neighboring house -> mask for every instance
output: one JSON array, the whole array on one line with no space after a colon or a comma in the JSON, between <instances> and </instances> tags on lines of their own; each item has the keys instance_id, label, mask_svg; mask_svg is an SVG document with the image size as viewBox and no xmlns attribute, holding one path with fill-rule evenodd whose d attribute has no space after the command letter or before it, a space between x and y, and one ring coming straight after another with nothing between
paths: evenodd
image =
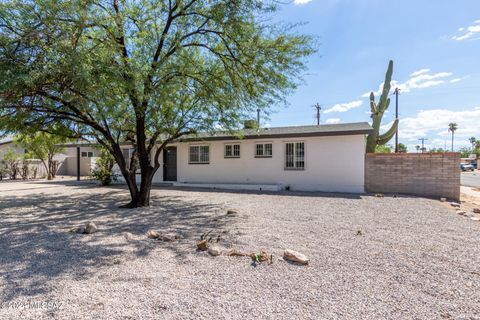
<instances>
[{"instance_id":1,"label":"neighboring house","mask_svg":"<svg viewBox=\"0 0 480 320\"><path fill-rule=\"evenodd\" d=\"M99 155L99 150L95 148L95 144L82 142L84 143L70 144L65 145L65 150L62 154L58 156L58 159L61 160L61 164L57 172L58 175L65 175L76 176L78 168L77 161L77 147L81 148L80 149L80 176L87 176L91 175L92 171L95 167L96 159Z\"/></svg>"},{"instance_id":2,"label":"neighboring house","mask_svg":"<svg viewBox=\"0 0 480 320\"><path fill-rule=\"evenodd\" d=\"M368 123L349 123L328 125L267 128L261 129L247 129L242 132L242 140L226 133L206 134L184 137L169 145L160 157L162 166L154 176L154 183L169 181L179 185L207 186L222 188L277 190L283 189L292 190L339 192L364 192L365 168L365 136L373 130ZM87 153L92 151L92 156L97 156L92 144L73 144L68 146L68 154L73 155L76 163L76 148L80 147L82 157L86 151L88 156L80 158L81 168L92 166ZM75 162L73 173L68 159L68 173L75 176L77 167ZM131 147L125 146L125 155L131 154Z\"/></svg>"},{"instance_id":3,"label":"neighboring house","mask_svg":"<svg viewBox=\"0 0 480 320\"><path fill-rule=\"evenodd\" d=\"M24 155L25 154L25 150L19 146L13 141L13 137L5 137L7 138L0 139L0 160L3 160L4 155L9 151L7 150L13 149L13 151L19 155L19 157Z\"/></svg>"}]
</instances>

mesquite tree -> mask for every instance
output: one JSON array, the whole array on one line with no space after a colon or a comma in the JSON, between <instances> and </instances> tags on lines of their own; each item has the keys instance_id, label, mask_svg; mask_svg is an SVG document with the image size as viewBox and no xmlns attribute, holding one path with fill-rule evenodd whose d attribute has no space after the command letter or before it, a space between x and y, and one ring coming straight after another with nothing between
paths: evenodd
<instances>
[{"instance_id":1,"label":"mesquite tree","mask_svg":"<svg viewBox=\"0 0 480 320\"><path fill-rule=\"evenodd\" d=\"M41 161L44 166L47 173L47 180L51 180L55 178L58 167L58 163L54 159L55 155L64 151L66 149L61 145L69 141L68 139L62 136L41 132L35 132L37 133L25 134L21 134L15 137L17 144L26 149L30 157L41 160Z\"/></svg>"},{"instance_id":2,"label":"mesquite tree","mask_svg":"<svg viewBox=\"0 0 480 320\"><path fill-rule=\"evenodd\" d=\"M284 101L284 97L295 88L305 67L304 58L314 52L311 37L295 34L292 26L271 23L271 15L277 8L277 4L259 0L128 0L83 0L79 1L59 0L2 1L0 5L0 120L0 130L17 131L27 128L75 137L93 137L114 156L130 190L131 200L127 207L148 206L152 179L160 165L159 156L166 145L181 136L220 127L234 132L238 125L258 108L266 112L274 105ZM129 141L134 149L133 155L138 161L125 160L120 145ZM135 165L137 161L141 174L140 187L137 186Z\"/></svg>"}]
</instances>

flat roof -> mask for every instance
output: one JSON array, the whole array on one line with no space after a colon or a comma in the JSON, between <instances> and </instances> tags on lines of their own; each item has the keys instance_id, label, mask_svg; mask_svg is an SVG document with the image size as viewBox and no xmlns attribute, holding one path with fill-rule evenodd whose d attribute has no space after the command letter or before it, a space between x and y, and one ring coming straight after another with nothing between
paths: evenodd
<instances>
[{"instance_id":1,"label":"flat roof","mask_svg":"<svg viewBox=\"0 0 480 320\"><path fill-rule=\"evenodd\" d=\"M202 141L242 139L276 138L303 137L331 136L350 135L364 135L373 132L373 128L366 122L359 122L357 123L329 124L302 126L274 127L270 128L250 129L239 130L236 135L226 131L222 131L211 133L201 133L194 135L190 135L179 139L180 142L195 141Z\"/></svg>"},{"instance_id":2,"label":"flat roof","mask_svg":"<svg viewBox=\"0 0 480 320\"><path fill-rule=\"evenodd\" d=\"M270 128L250 129L244 129L236 132L220 131L211 133L207 132L201 132L197 134L187 135L176 140L173 142L207 141L224 140L250 139L275 138L307 137L330 136L355 135L364 135L373 132L373 128L366 122L359 122L357 123L329 124L302 126L274 127ZM68 147L96 146L96 142L81 141L76 143L64 144L61 146ZM121 145L130 145L130 143L121 143Z\"/></svg>"}]
</instances>

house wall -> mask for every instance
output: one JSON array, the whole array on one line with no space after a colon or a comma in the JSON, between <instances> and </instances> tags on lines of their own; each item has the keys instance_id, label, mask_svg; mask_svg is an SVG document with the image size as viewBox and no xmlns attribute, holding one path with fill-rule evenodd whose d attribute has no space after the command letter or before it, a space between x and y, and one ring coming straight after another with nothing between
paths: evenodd
<instances>
[{"instance_id":1,"label":"house wall","mask_svg":"<svg viewBox=\"0 0 480 320\"><path fill-rule=\"evenodd\" d=\"M321 191L334 192L364 192L365 164L365 135L349 135L347 136L337 136L298 138L219 141L180 143L175 144L177 148L177 181L191 183L227 183L250 184L278 184L284 187L289 186L291 190ZM285 142L305 142L305 170L285 170ZM210 164L188 164L189 145L210 145ZM269 158L255 158L255 145L260 142L271 142L273 146L273 156ZM241 143L241 158L224 158L224 146L228 143ZM162 166L155 175L154 182L163 182L163 173ZM163 156L159 158L163 163Z\"/></svg>"},{"instance_id":2,"label":"house wall","mask_svg":"<svg viewBox=\"0 0 480 320\"><path fill-rule=\"evenodd\" d=\"M393 193L400 193L431 197L445 197L458 200L460 196L460 153L437 153L427 154L401 153L399 154L367 154L365 163L366 167L366 190L370 192Z\"/></svg>"},{"instance_id":3,"label":"house wall","mask_svg":"<svg viewBox=\"0 0 480 320\"><path fill-rule=\"evenodd\" d=\"M77 147L68 147L61 153L57 155L53 158L61 163L57 172L57 175L77 176ZM81 176L89 176L95 166L96 161L96 157L100 156L100 151L94 147L86 146L80 147L80 152L93 152L93 157L80 157L80 172Z\"/></svg>"},{"instance_id":4,"label":"house wall","mask_svg":"<svg viewBox=\"0 0 480 320\"><path fill-rule=\"evenodd\" d=\"M64 159L59 168L57 172L57 175L77 176L77 157L68 156ZM82 157L80 160L80 176L90 176L95 166L97 158Z\"/></svg>"}]
</instances>

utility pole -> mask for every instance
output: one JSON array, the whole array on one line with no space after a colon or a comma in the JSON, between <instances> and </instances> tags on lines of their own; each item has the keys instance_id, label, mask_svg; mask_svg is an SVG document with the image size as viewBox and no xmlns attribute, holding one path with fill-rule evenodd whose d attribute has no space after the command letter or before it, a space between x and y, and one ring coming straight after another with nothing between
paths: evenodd
<instances>
[{"instance_id":1,"label":"utility pole","mask_svg":"<svg viewBox=\"0 0 480 320\"><path fill-rule=\"evenodd\" d=\"M419 138L421 139L417 139L419 140L422 142L422 146L421 148L423 154L425 150L424 145L424 141L428 140L428 138Z\"/></svg>"},{"instance_id":2,"label":"utility pole","mask_svg":"<svg viewBox=\"0 0 480 320\"><path fill-rule=\"evenodd\" d=\"M400 89L398 88L396 88L394 92L394 93L396 97L395 117L396 120L398 120L398 98ZM399 151L398 133L398 125L396 130L395 137L395 153L398 153Z\"/></svg>"},{"instance_id":3,"label":"utility pole","mask_svg":"<svg viewBox=\"0 0 480 320\"><path fill-rule=\"evenodd\" d=\"M257 127L260 128L260 108L257 108Z\"/></svg>"},{"instance_id":4,"label":"utility pole","mask_svg":"<svg viewBox=\"0 0 480 320\"><path fill-rule=\"evenodd\" d=\"M316 116L317 120L317 126L320 125L320 113L321 109L322 109L320 104L318 102L314 107L316 108L317 112Z\"/></svg>"}]
</instances>

